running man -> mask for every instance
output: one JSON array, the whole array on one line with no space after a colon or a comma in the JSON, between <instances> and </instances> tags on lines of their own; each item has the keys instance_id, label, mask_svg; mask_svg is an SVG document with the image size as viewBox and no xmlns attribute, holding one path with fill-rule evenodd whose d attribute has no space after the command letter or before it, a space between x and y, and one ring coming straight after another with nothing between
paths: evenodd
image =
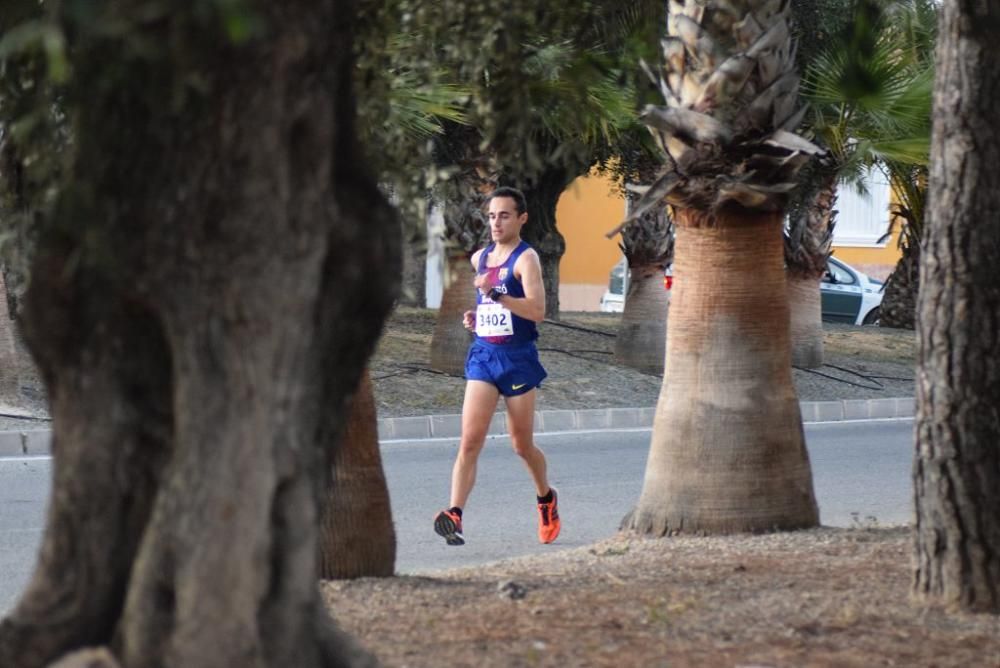
<instances>
[{"instance_id":1,"label":"running man","mask_svg":"<svg viewBox=\"0 0 1000 668\"><path fill-rule=\"evenodd\" d=\"M536 324L545 318L545 297L540 261L536 251L520 238L521 229L528 219L525 196L518 189L503 187L492 192L487 201L492 243L474 254L470 260L476 269L477 309L464 314L464 327L476 333L466 360L466 387L463 406L461 443L452 472L450 507L438 513L434 521L434 529L450 545L463 545L462 521L463 509L475 483L478 458L484 446L489 425L502 394L506 405L508 430L515 453L523 459L534 482L539 516L538 536L541 543L551 543L558 537L560 528L556 490L548 485L546 458L533 442L533 425L536 389L547 375L539 361L535 341L538 337Z\"/></svg>"}]
</instances>

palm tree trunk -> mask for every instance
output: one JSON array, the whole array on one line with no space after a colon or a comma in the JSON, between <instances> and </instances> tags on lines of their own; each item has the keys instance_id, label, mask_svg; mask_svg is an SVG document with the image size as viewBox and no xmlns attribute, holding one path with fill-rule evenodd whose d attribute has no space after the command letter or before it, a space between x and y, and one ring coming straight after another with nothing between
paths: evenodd
<instances>
[{"instance_id":1,"label":"palm tree trunk","mask_svg":"<svg viewBox=\"0 0 1000 668\"><path fill-rule=\"evenodd\" d=\"M674 222L678 225L664 379L658 403L643 489L637 505L623 520L623 528L656 535L680 532L722 533L806 528L818 525L818 515L798 403L791 378L789 328L783 258L780 214L708 217L691 209L679 210ZM778 295L769 314L761 314L759 294Z\"/></svg>"},{"instance_id":2,"label":"palm tree trunk","mask_svg":"<svg viewBox=\"0 0 1000 668\"><path fill-rule=\"evenodd\" d=\"M388 490L380 456L377 428L377 415L370 375L367 369L363 374L357 392L352 400L346 431L334 459L332 483L328 490L322 517L319 541L320 552L319 565L321 579L343 579L369 576L386 578L394 573L396 543Z\"/></svg>"},{"instance_id":3,"label":"palm tree trunk","mask_svg":"<svg viewBox=\"0 0 1000 668\"><path fill-rule=\"evenodd\" d=\"M447 279L449 282L443 293L430 346L430 366L439 371L455 375L464 375L465 362L472 336L463 326L463 312L474 308L476 301L474 282L474 272L467 256L463 254L453 254L449 259Z\"/></svg>"},{"instance_id":4,"label":"palm tree trunk","mask_svg":"<svg viewBox=\"0 0 1000 668\"><path fill-rule=\"evenodd\" d=\"M823 366L823 332L821 316L821 297L819 280L809 276L804 277L787 271L787 278L790 314L790 332L792 344L792 365L801 368L818 368Z\"/></svg>"},{"instance_id":5,"label":"palm tree trunk","mask_svg":"<svg viewBox=\"0 0 1000 668\"><path fill-rule=\"evenodd\" d=\"M791 224L785 236L785 258L791 316L792 365L804 368L817 368L823 365L823 335L821 309L820 282L827 269L827 262L831 251L836 212L834 208L837 198L837 169L831 165L821 164L812 170L813 177L804 204L794 208L791 217Z\"/></svg>"},{"instance_id":6,"label":"palm tree trunk","mask_svg":"<svg viewBox=\"0 0 1000 668\"><path fill-rule=\"evenodd\" d=\"M883 300L880 307L880 326L915 330L916 323L915 314L919 283L920 248L913 243L903 245L902 254L893 272L885 283Z\"/></svg>"},{"instance_id":7,"label":"palm tree trunk","mask_svg":"<svg viewBox=\"0 0 1000 668\"><path fill-rule=\"evenodd\" d=\"M662 266L656 264L631 268L631 278L616 339L614 353L616 362L648 374L662 375L664 365L667 322L670 293L664 287Z\"/></svg>"}]
</instances>

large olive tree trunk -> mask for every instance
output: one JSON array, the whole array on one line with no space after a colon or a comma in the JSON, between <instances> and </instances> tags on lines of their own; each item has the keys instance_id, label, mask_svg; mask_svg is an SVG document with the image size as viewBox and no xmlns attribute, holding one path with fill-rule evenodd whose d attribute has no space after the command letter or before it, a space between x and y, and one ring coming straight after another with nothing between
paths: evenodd
<instances>
[{"instance_id":1,"label":"large olive tree trunk","mask_svg":"<svg viewBox=\"0 0 1000 668\"><path fill-rule=\"evenodd\" d=\"M117 19L139 32L122 37L80 19L69 26L75 78L68 96L76 121L76 158L53 219L42 234L24 309L25 336L46 380L53 418L53 491L39 561L26 593L0 627L0 665L37 668L81 646L107 645L123 666L243 667L334 666L368 660L332 625L316 589L319 505L328 485L330 461L354 390L398 287L398 221L360 165L365 164L354 142L351 78L352 5L345 1L264 3L257 5L264 30L236 46L221 31L222 19L205 20L201 3L175 3L163 18L151 20L139 1L92 3L93 21ZM146 46L133 58L136 39Z\"/></svg>"},{"instance_id":2,"label":"large olive tree trunk","mask_svg":"<svg viewBox=\"0 0 1000 668\"><path fill-rule=\"evenodd\" d=\"M8 307L8 295L3 274L0 271L0 403L10 405L17 405L20 400L20 363L16 348L15 331L15 322Z\"/></svg>"},{"instance_id":3,"label":"large olive tree trunk","mask_svg":"<svg viewBox=\"0 0 1000 668\"><path fill-rule=\"evenodd\" d=\"M525 182L510 182L523 190L527 201L528 221L522 229L522 238L530 244L539 255L545 292L546 304L545 317L557 319L560 313L559 298L559 264L565 252L565 239L557 228L556 210L559 199L566 188L578 174L572 173L563 167L549 166L532 179Z\"/></svg>"},{"instance_id":4,"label":"large olive tree trunk","mask_svg":"<svg viewBox=\"0 0 1000 668\"><path fill-rule=\"evenodd\" d=\"M658 401L642 493L636 507L624 518L622 528L657 535L679 532L719 533L807 528L818 525L818 514L798 403L791 377L787 300L776 297L770 317L760 317L759 294L783 295L785 288L780 214L707 217L690 209L680 209L675 218L677 236L663 384Z\"/></svg>"},{"instance_id":5,"label":"large olive tree trunk","mask_svg":"<svg viewBox=\"0 0 1000 668\"><path fill-rule=\"evenodd\" d=\"M915 593L922 599L970 610L1000 613L1000 397L1000 327L1000 222L997 218L1000 207L1000 137L995 92L1000 86L1000 53L994 43L1000 27L1000 8L995 4L950 0L943 5L938 44L928 221L924 239L918 305L918 372L916 433L917 445L913 472L915 491Z\"/></svg>"},{"instance_id":6,"label":"large olive tree trunk","mask_svg":"<svg viewBox=\"0 0 1000 668\"><path fill-rule=\"evenodd\" d=\"M370 374L365 370L357 391L351 402L351 408L342 443L333 462L333 481L328 490L321 518L320 555L320 577L326 579L391 576L394 572L396 543L389 496L380 453L377 428L377 413Z\"/></svg>"}]
</instances>

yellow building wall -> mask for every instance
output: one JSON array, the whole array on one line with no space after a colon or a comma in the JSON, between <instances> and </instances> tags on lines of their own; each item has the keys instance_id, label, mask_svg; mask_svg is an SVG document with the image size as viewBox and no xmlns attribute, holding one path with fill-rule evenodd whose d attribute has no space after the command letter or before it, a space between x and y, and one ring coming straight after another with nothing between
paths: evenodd
<instances>
[{"instance_id":1,"label":"yellow building wall","mask_svg":"<svg viewBox=\"0 0 1000 668\"><path fill-rule=\"evenodd\" d=\"M597 310L601 296L606 289L610 270L622 257L618 244L620 236L608 239L603 235L622 221L625 214L625 201L608 177L592 174L575 180L562 195L557 206L557 226L566 240L566 251L560 263L560 305L562 310ZM834 246L834 256L875 278L884 279L893 269L900 255L897 244L898 230L880 247Z\"/></svg>"},{"instance_id":2,"label":"yellow building wall","mask_svg":"<svg viewBox=\"0 0 1000 668\"><path fill-rule=\"evenodd\" d=\"M622 256L618 243L620 238L607 239L604 234L621 222L625 214L624 199L615 191L613 182L608 178L595 175L588 175L575 180L560 197L556 211L557 227L565 238L566 251L560 262L560 310L598 310L601 296L607 288L610 271Z\"/></svg>"},{"instance_id":3,"label":"yellow building wall","mask_svg":"<svg viewBox=\"0 0 1000 668\"><path fill-rule=\"evenodd\" d=\"M894 268L901 255L898 245L898 236L899 232L898 225L882 247L834 246L833 255L837 258L876 279L884 280Z\"/></svg>"}]
</instances>

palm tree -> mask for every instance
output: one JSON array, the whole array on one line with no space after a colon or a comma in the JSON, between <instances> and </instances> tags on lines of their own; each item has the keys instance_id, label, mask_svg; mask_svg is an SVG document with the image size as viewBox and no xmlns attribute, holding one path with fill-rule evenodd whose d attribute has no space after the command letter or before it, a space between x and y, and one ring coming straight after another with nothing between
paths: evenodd
<instances>
[{"instance_id":1,"label":"palm tree","mask_svg":"<svg viewBox=\"0 0 1000 668\"><path fill-rule=\"evenodd\" d=\"M794 365L812 367L823 365L819 286L831 250L837 188L840 183L862 184L862 177L874 167L884 171L898 196L906 198L895 215L919 211L917 203L910 207L908 194L916 186L906 183L911 171L926 165L930 139L929 124L933 70L928 46L919 44L924 34L913 25L927 19L923 7L925 0L899 0L885 5L863 0L852 6L852 20L829 48L819 53L808 66L802 92L809 109L808 123L818 142L828 148L828 153L811 172L799 206L794 205L784 243L789 286Z\"/></svg>"},{"instance_id":2,"label":"palm tree","mask_svg":"<svg viewBox=\"0 0 1000 668\"><path fill-rule=\"evenodd\" d=\"M363 373L356 393L352 401L345 434L334 458L331 484L327 489L321 520L319 542L319 576L324 579L341 579L361 577L387 577L394 574L396 544L389 497L378 444L377 417L370 372L366 369Z\"/></svg>"},{"instance_id":3,"label":"palm tree","mask_svg":"<svg viewBox=\"0 0 1000 668\"><path fill-rule=\"evenodd\" d=\"M924 230L923 224L928 183L928 152L921 152L916 160L883 160L881 165L897 198L893 206L892 224L898 224L900 229L899 244L901 255L896 267L886 282L881 310L881 326L915 329L916 302L919 283L919 261ZM926 70L928 80L933 70L938 23L938 5L932 0L913 0L891 8L891 21L915 68ZM930 138L930 111L928 102L926 133Z\"/></svg>"},{"instance_id":4,"label":"palm tree","mask_svg":"<svg viewBox=\"0 0 1000 668\"><path fill-rule=\"evenodd\" d=\"M616 362L647 373L658 375L663 374L669 294L664 285L664 269L672 262L674 247L673 227L665 205L647 211L632 224L622 229L620 246L627 260L630 276L623 311L617 332L614 354Z\"/></svg>"},{"instance_id":5,"label":"palm tree","mask_svg":"<svg viewBox=\"0 0 1000 668\"><path fill-rule=\"evenodd\" d=\"M880 326L913 329L916 325L915 315L917 295L919 287L919 262L924 231L924 215L928 182L928 166L924 164L886 163L886 169L891 187L898 200L891 205L893 215L887 237L891 235L898 224L900 232L898 242L901 253L895 269L886 281L883 298L880 308Z\"/></svg>"},{"instance_id":6,"label":"palm tree","mask_svg":"<svg viewBox=\"0 0 1000 668\"><path fill-rule=\"evenodd\" d=\"M498 184L519 187L526 195L529 217L523 236L540 255L546 292L546 316L558 317L559 264L566 244L556 225L555 212L559 197L574 179L628 151L638 134L635 113L639 96L633 77L634 63L663 14L660 0L629 3L570 3L560 11L551 6L541 12L533 2L522 0L500 15L482 41L493 45L493 51L479 63L464 66L476 88L474 125L480 132L474 136L464 133L458 138L472 141L462 152L470 156L478 153L495 167ZM526 22L524 12L535 18Z\"/></svg>"},{"instance_id":7,"label":"palm tree","mask_svg":"<svg viewBox=\"0 0 1000 668\"><path fill-rule=\"evenodd\" d=\"M475 304L474 273L469 260L475 251L489 242L489 228L482 208L486 194L496 185L495 170L479 149L481 135L475 127L447 123L445 132L435 138L436 155L439 162L457 167L459 173L436 187L433 200L442 218L446 258L445 284L430 346L430 366L436 370L455 375L462 375L471 338L470 334L464 327L461 315Z\"/></svg>"},{"instance_id":8,"label":"palm tree","mask_svg":"<svg viewBox=\"0 0 1000 668\"><path fill-rule=\"evenodd\" d=\"M556 207L560 196L574 179L634 143L636 89L622 73L632 45L630 41L653 24L660 4L647 1L626 6L606 4L571 9L557 17L556 25L533 26L523 40L505 42L499 53L517 52L516 65L491 62L482 67L490 83L477 90L492 114L475 118L470 124L444 123L445 132L435 138L436 159L442 167L451 167L457 174L436 189L436 200L443 210L445 233L450 251L446 284L431 345L431 367L455 375L463 373L469 338L461 323L461 313L475 303L469 256L488 241L488 232L480 208L483 195L497 185L513 185L524 190L528 207L528 223L522 234L540 255L546 292L546 317L558 317L559 264L566 244L556 225ZM569 28L561 23L569 14L581 19ZM509 120L498 131L493 116ZM508 38L501 25L496 26L504 41Z\"/></svg>"},{"instance_id":9,"label":"palm tree","mask_svg":"<svg viewBox=\"0 0 1000 668\"><path fill-rule=\"evenodd\" d=\"M798 81L789 26L789 2L778 0L747 0L707 5L696 0L671 0L663 49L663 73L655 79L666 105L647 108L642 116L663 151L664 169L632 213L633 219L664 200L673 207L676 238L673 293L668 328L666 362L643 489L636 506L623 521L623 528L660 535L679 531L720 532L789 529L816 526L818 515L799 409L791 377L787 299L779 299L773 317L761 318L756 303L760 292L785 295L782 241L783 213L798 171L820 149L792 132L804 114L796 111Z\"/></svg>"}]
</instances>

